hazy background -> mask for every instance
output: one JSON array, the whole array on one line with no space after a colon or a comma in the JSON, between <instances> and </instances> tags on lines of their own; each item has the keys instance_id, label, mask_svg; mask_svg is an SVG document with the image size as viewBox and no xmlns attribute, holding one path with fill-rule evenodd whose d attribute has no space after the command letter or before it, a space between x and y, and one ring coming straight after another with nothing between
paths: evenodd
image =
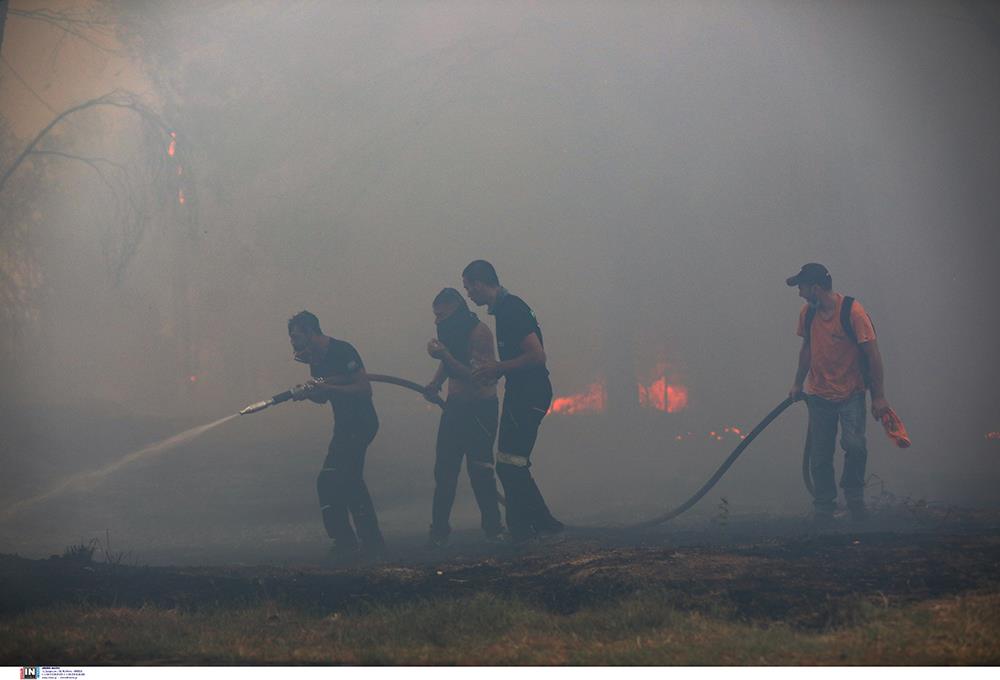
<instances>
[{"instance_id":1,"label":"hazy background","mask_svg":"<svg viewBox=\"0 0 1000 680\"><path fill-rule=\"evenodd\" d=\"M278 2L15 2L6 18L0 69L3 169L58 112L117 88L134 93L176 133L175 155L128 110L94 107L67 119L44 141L47 149L144 168L155 158L166 173L128 173L132 183L116 194L86 162L35 155L2 190L4 302L2 457L5 505L44 491L71 474L100 467L153 440L213 420L303 380L308 370L292 361L284 321L303 307L317 313L327 333L355 344L370 370L425 382L435 370L423 347L434 331L430 300L475 257L493 261L504 284L534 307L543 329L556 394L572 394L603 378L610 392L607 414L549 417L542 427L532 469L556 514L569 523L624 521L667 510L699 486L739 439L708 437L728 425L748 429L787 395L801 341L793 334L801 300L783 282L808 260L826 263L838 291L858 297L873 316L886 368L886 395L911 432L913 448L897 451L869 419L869 468L895 495L965 505L995 504L1000 462L996 359L1000 153L1000 9L988 2L493 2L388 3ZM43 555L106 533L144 558L172 548L322 542L314 485L332 426L329 408L295 403L230 422L190 445L125 469L96 487L49 500L0 523L0 551ZM393 386L374 387L382 430L369 451L366 475L388 537L424 531L428 525L437 409ZM800 404L764 433L694 514L704 519L726 498L731 512L807 513L810 505L799 471L806 410ZM668 382L688 388L688 407L673 415L642 409L635 392L665 365ZM453 525L467 529L479 524L463 472ZM61 25L29 15L40 8L91 21Z\"/></svg>"}]
</instances>

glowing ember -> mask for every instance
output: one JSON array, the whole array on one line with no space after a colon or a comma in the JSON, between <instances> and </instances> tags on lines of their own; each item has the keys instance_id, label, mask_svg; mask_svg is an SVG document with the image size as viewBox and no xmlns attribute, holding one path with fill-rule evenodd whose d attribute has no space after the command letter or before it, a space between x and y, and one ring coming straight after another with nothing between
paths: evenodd
<instances>
[{"instance_id":1,"label":"glowing ember","mask_svg":"<svg viewBox=\"0 0 1000 680\"><path fill-rule=\"evenodd\" d=\"M989 440L1000 440L1000 431L993 431L986 434L985 438Z\"/></svg>"},{"instance_id":2,"label":"glowing ember","mask_svg":"<svg viewBox=\"0 0 1000 680\"><path fill-rule=\"evenodd\" d=\"M170 132L171 140L167 152L170 157L172 157L175 155L176 147L176 132Z\"/></svg>"},{"instance_id":3,"label":"glowing ember","mask_svg":"<svg viewBox=\"0 0 1000 680\"><path fill-rule=\"evenodd\" d=\"M638 390L639 402L642 406L655 409L669 413L675 413L687 407L688 401L688 393L687 388L681 385L669 384L664 374L665 366L660 365L655 372L661 376L647 386L642 384L637 385Z\"/></svg>"},{"instance_id":4,"label":"glowing ember","mask_svg":"<svg viewBox=\"0 0 1000 680\"><path fill-rule=\"evenodd\" d=\"M725 433L730 433L739 436L740 439L745 439L746 436L743 434L741 429L737 427L733 426L723 428Z\"/></svg>"},{"instance_id":5,"label":"glowing ember","mask_svg":"<svg viewBox=\"0 0 1000 680\"><path fill-rule=\"evenodd\" d=\"M602 380L589 385L585 392L563 397L554 397L548 413L565 414L574 414L586 412L603 412L606 407L607 396L605 384Z\"/></svg>"},{"instance_id":6,"label":"glowing ember","mask_svg":"<svg viewBox=\"0 0 1000 680\"><path fill-rule=\"evenodd\" d=\"M183 189L179 189L178 192L178 201L180 205L184 205L186 201L184 194Z\"/></svg>"}]
</instances>

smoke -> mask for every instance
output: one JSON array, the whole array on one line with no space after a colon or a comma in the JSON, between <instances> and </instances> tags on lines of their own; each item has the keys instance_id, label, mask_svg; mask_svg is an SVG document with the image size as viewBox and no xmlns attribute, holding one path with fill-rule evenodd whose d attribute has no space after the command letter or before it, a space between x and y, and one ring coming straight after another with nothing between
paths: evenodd
<instances>
[{"instance_id":1,"label":"smoke","mask_svg":"<svg viewBox=\"0 0 1000 680\"><path fill-rule=\"evenodd\" d=\"M161 216L145 236L119 285L107 277L99 235L112 215L87 167L50 166L36 205L35 257L45 279L33 326L11 357L2 400L31 416L13 424L3 460L25 492L41 492L66 475L99 468L137 442L100 435L113 422L139 440L157 420L199 422L286 389L307 377L291 358L284 321L302 308L317 313L327 333L355 344L370 371L427 382L436 368L423 349L434 330L430 300L474 258L495 263L503 284L529 302L540 319L557 397L581 396L602 408L551 414L542 425L532 470L555 513L568 521L624 521L663 512L701 485L739 438L779 402L791 387L799 341L794 332L801 301L783 282L809 260L828 265L838 291L858 297L874 319L885 364L887 398L908 427L914 447L899 452L869 420L869 466L897 495L966 504L992 503L1000 471L996 385L1000 380L995 353L1000 140L995 122L1000 96L1000 49L990 28L997 11L981 3L460 3L365 5L318 2L238 3L125 3L118 13L122 47L132 55L125 70L177 132L176 148L198 189L196 226ZM177 545L310 527L322 539L313 487L330 431L329 409L295 403L213 434L211 456L166 456L106 480L112 496L99 509L35 504L2 544L12 549L44 526L62 537L110 522L132 537L156 525L156 540ZM366 475L387 534L424 531L429 514L437 410L406 391L375 386L381 430L369 452ZM734 512L807 512L810 503L798 475L806 415L794 406L760 436L696 512L708 512L724 495ZM65 140L114 157L139 153L127 123L101 116L64 130ZM110 74L56 60L49 93ZM478 525L467 482L462 479L455 525ZM112 417L74 418L91 401L118 405ZM8 23L3 54L18 65L17 25ZM130 516L140 489L145 489L143 509ZM139 470L159 481L147 489ZM7 82L2 103L16 96Z\"/></svg>"},{"instance_id":2,"label":"smoke","mask_svg":"<svg viewBox=\"0 0 1000 680\"><path fill-rule=\"evenodd\" d=\"M240 414L234 414L204 425L198 426L144 447L122 457L113 463L97 470L77 474L60 482L44 493L18 501L0 511L0 521L7 521L23 510L71 490L80 491L93 491L101 482L127 465L161 455L180 446L188 444L203 434L237 417Z\"/></svg>"}]
</instances>

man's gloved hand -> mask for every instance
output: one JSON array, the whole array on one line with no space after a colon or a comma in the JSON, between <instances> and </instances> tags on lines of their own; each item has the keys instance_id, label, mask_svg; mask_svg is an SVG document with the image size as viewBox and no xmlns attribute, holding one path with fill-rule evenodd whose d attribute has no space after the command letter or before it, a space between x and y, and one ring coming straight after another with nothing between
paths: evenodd
<instances>
[{"instance_id":1,"label":"man's gloved hand","mask_svg":"<svg viewBox=\"0 0 1000 680\"><path fill-rule=\"evenodd\" d=\"M301 401L307 399L312 389L312 386L303 384L295 385L290 391L291 391L293 401Z\"/></svg>"},{"instance_id":2,"label":"man's gloved hand","mask_svg":"<svg viewBox=\"0 0 1000 680\"><path fill-rule=\"evenodd\" d=\"M439 396L438 396L442 386L438 383L432 381L425 386L423 390L423 395L426 400L431 403L436 403Z\"/></svg>"},{"instance_id":3,"label":"man's gloved hand","mask_svg":"<svg viewBox=\"0 0 1000 680\"><path fill-rule=\"evenodd\" d=\"M891 410L887 400L883 397L872 398L871 409L873 417L876 421L881 422L883 416Z\"/></svg>"},{"instance_id":4,"label":"man's gloved hand","mask_svg":"<svg viewBox=\"0 0 1000 680\"><path fill-rule=\"evenodd\" d=\"M433 358L438 359L442 359L447 351L446 346L437 339L431 339L427 345L427 353Z\"/></svg>"}]
</instances>

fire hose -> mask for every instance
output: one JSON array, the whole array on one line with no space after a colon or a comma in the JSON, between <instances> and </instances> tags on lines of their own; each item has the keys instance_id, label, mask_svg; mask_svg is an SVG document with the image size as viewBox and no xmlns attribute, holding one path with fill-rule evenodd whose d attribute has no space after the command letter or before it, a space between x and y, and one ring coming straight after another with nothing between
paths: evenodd
<instances>
[{"instance_id":1,"label":"fire hose","mask_svg":"<svg viewBox=\"0 0 1000 680\"><path fill-rule=\"evenodd\" d=\"M706 495L720 480L753 440L774 420L792 404L797 400L792 397L787 397L768 413L741 441L704 485L693 495L677 507L662 515L623 527L627 529L639 529L653 527L673 519L687 511ZM393 376L378 374L368 374L369 381L392 384L418 392L444 409L444 402L436 395L432 398L426 395L424 387L415 382ZM280 403L298 396L297 390L307 390L300 386L274 396L269 400L253 404L240 411L241 414L254 413L276 403ZM803 461L803 476L807 487L812 494L813 489L808 456L808 436ZM506 505L502 495L498 492L502 503Z\"/></svg>"},{"instance_id":2,"label":"fire hose","mask_svg":"<svg viewBox=\"0 0 1000 680\"><path fill-rule=\"evenodd\" d=\"M796 400L791 397L787 397L770 412L746 435L712 476L697 492L683 503L667 513L642 522L629 525L625 528L632 529L638 529L651 527L671 520L682 514L692 507L713 488L747 447L764 429ZM807 484L811 488L811 478ZM804 466L809 464L807 459Z\"/></svg>"},{"instance_id":3,"label":"fire hose","mask_svg":"<svg viewBox=\"0 0 1000 680\"><path fill-rule=\"evenodd\" d=\"M309 391L308 387L300 385L273 396L269 399L250 404L239 411L240 416L256 413L274 405L298 398L304 398ZM444 409L444 401L437 395L427 395L423 386L413 381L384 374L367 374L369 381L391 384L412 390L424 395L426 399ZM321 378L316 382L322 382Z\"/></svg>"}]
</instances>

